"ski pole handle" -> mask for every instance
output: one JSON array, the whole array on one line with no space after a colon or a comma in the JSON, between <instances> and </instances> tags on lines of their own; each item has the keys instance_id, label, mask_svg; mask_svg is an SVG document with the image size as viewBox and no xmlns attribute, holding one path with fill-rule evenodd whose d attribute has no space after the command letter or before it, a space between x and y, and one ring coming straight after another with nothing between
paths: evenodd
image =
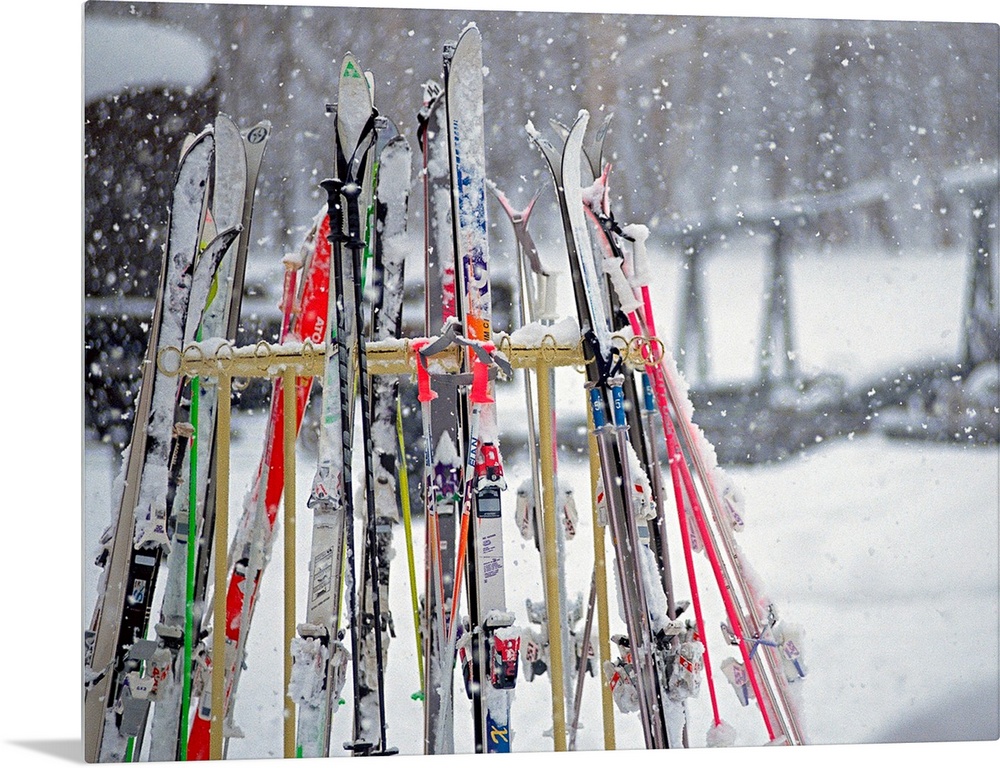
<instances>
[{"instance_id":1,"label":"ski pole handle","mask_svg":"<svg viewBox=\"0 0 1000 768\"><path fill-rule=\"evenodd\" d=\"M651 271L646 243L650 233L647 226L640 224L629 224L623 228L623 234L632 240L632 249L633 255L632 259L633 273L630 278L634 287L638 288L649 285L651 281Z\"/></svg>"},{"instance_id":2,"label":"ski pole handle","mask_svg":"<svg viewBox=\"0 0 1000 768\"><path fill-rule=\"evenodd\" d=\"M618 299L621 309L626 315L630 314L642 307L642 302L637 298L631 284L623 271L623 261L607 256L603 261L604 270L610 277L612 286Z\"/></svg>"},{"instance_id":3,"label":"ski pole handle","mask_svg":"<svg viewBox=\"0 0 1000 768\"><path fill-rule=\"evenodd\" d=\"M488 364L474 357L473 364L473 369L472 373L473 377L472 386L470 394L470 402L478 404L495 402L490 395L488 387L489 383L489 368Z\"/></svg>"},{"instance_id":4,"label":"ski pole handle","mask_svg":"<svg viewBox=\"0 0 1000 768\"><path fill-rule=\"evenodd\" d=\"M429 403L437 397L437 393L432 390L431 385L431 378L421 351L429 342L429 340L424 339L413 342L413 348L415 353L417 368L418 396L418 401L422 403Z\"/></svg>"},{"instance_id":5,"label":"ski pole handle","mask_svg":"<svg viewBox=\"0 0 1000 768\"><path fill-rule=\"evenodd\" d=\"M540 291L540 303L543 308L541 320L545 321L554 321L558 318L557 303L558 294L556 288L556 283L557 275L553 273L539 277L539 286L544 285L544 291Z\"/></svg>"}]
</instances>

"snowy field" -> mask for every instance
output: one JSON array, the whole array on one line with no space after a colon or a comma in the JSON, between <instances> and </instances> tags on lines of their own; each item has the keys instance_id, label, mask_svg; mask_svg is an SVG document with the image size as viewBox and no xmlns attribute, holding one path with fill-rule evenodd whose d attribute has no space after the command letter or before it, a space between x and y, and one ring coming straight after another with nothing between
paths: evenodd
<instances>
[{"instance_id":1,"label":"snowy field","mask_svg":"<svg viewBox=\"0 0 1000 768\"><path fill-rule=\"evenodd\" d=\"M994 740L998 735L998 453L996 447L982 449L892 441L875 433L831 440L778 464L729 470L746 495L747 526L738 539L784 618L804 628L807 680L799 687L808 742L826 745L926 741ZM966 266L962 252L939 255L808 254L794 260L792 287L801 362L806 369L834 370L857 382L907 362L956 355ZM282 553L279 545L266 572L239 693L236 720L248 737L230 742L230 757L281 756ZM721 378L740 378L752 374L764 260L752 249L733 251L709 261L707 282L712 333L713 371ZM421 705L410 697L419 687L402 528L397 528L391 599L397 634L389 650L388 740L404 754L419 754ZM110 486L119 460L107 447L91 443L85 446L84 619L89 618L98 571L90 565L100 531L108 523ZM549 678L519 679L512 714L515 752L544 752L552 748ZM523 628L528 624L523 600L543 598L537 553L507 517L506 543L508 604ZM260 456L264 416L236 412L234 423L231 530L235 527L240 499ZM581 532L567 546L567 588L571 597L587 589L592 562L592 528L585 502L580 502ZM739 746L758 745L767 739L755 708L741 709L725 679L716 671L723 718L737 729ZM585 751L603 748L597 679L587 678L578 746ZM560 456L560 476L575 487L578 500L587 499L588 469L583 457L569 450ZM504 508L514 509L514 490L528 471L526 455L502 441L509 485ZM706 686L690 706L691 744L701 747L712 717ZM567 369L559 374L557 401L564 412L580 412L582 377ZM678 262L666 256L658 300L667 339ZM641 749L642 738L637 717L615 713L618 749ZM299 606L303 605L310 518L305 510L298 523ZM467 701L460 695L456 707L456 751L472 751ZM307 498L315 457L299 452L297 499ZM700 578L709 628L722 618L721 608L711 603L707 570ZM349 703L335 719L334 745L347 739L350 723ZM523 409L519 388L507 388L500 408ZM710 630L710 651L716 666L730 652ZM680 551L675 556L675 581L683 580ZM415 521L414 540L423 542L421 520ZM613 616L612 634L624 625ZM758 753L741 750L741 760Z\"/></svg>"}]
</instances>

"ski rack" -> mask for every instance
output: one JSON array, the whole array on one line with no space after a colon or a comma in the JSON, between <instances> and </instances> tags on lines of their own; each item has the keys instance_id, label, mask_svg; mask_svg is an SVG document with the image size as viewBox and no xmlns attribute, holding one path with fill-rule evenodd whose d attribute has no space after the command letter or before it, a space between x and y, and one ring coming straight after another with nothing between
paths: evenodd
<instances>
[{"instance_id":1,"label":"ski rack","mask_svg":"<svg viewBox=\"0 0 1000 768\"><path fill-rule=\"evenodd\" d=\"M216 492L216 506L228 510L230 475L231 391L242 389L239 380L260 378L281 380L287 402L294 402L296 377L322 376L326 346L307 341L278 344L264 341L242 347L218 338L190 344L179 350L176 346L161 346L156 355L157 370L168 376L216 378L219 390L216 417L216 463L219 481ZM464 347L453 344L438 353L426 356L418 350L432 339L404 338L368 343L366 349L369 375L418 375L418 355L422 355L433 375L461 373ZM295 409L285 409L284 416L284 578L285 609L283 615L285 649L290 648L297 631L297 619L294 611L295 579L296 545L295 450L296 444ZM533 369L540 372L557 367L583 367L586 363L582 336L574 343L567 343L548 333L541 336L537 344L515 343L509 334L497 333L493 336L496 353L513 369ZM648 364L650 349L655 359L664 356L666 347L657 337L627 336L615 334L612 341L620 348L624 364L636 368ZM225 665L212 665L212 740L211 759L222 759L223 723L219 713L225 712ZM218 515L213 542L215 594L225 596L228 573L228 515ZM288 692L291 679L291 654L284 654L285 727L294 733L296 706ZM221 628L226 622L226 599L214 599L213 625ZM225 632L214 632L212 658L225 658ZM294 740L286 736L284 758L294 758ZM546 519L554 521L554 511L542 509ZM546 498L542 507L554 505L554 499ZM605 714L604 726L607 730L610 718Z\"/></svg>"},{"instance_id":2,"label":"ski rack","mask_svg":"<svg viewBox=\"0 0 1000 768\"><path fill-rule=\"evenodd\" d=\"M249 378L275 378L288 369L301 376L321 376L324 359L324 347L309 341L277 344L261 341L254 345L238 347L228 342L221 343L217 340L190 344L180 351L175 347L162 347L157 356L157 366L165 375L202 376L215 377L224 374L232 379ZM555 367L578 366L585 364L582 338L574 344L567 344L548 334L536 345L516 344L508 334L497 333L494 338L497 352L515 368ZM367 343L369 375L394 375L417 374L415 343L424 340L404 338ZM613 339L620 344L626 365L637 367L648 364L641 350L647 345L663 355L665 349L660 339L618 334ZM459 373L462 357L461 349L454 347L427 357L434 362L434 373Z\"/></svg>"}]
</instances>

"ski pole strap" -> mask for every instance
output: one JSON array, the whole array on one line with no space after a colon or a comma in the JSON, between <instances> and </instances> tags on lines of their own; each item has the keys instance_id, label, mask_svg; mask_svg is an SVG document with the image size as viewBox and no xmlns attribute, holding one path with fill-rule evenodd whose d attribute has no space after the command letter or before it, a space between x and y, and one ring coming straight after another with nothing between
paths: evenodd
<instances>
[{"instance_id":1,"label":"ski pole strap","mask_svg":"<svg viewBox=\"0 0 1000 768\"><path fill-rule=\"evenodd\" d=\"M513 368L509 361L501 354L497 350L493 342L484 342L466 338L460 334L461 324L456 318L449 318L438 337L426 343L420 352L426 363L426 358L442 352L452 346L463 346L471 349L476 359L487 365L490 369L491 379L496 377L495 369L499 369L507 379L513 376Z\"/></svg>"},{"instance_id":2,"label":"ski pole strap","mask_svg":"<svg viewBox=\"0 0 1000 768\"><path fill-rule=\"evenodd\" d=\"M353 148L351 157L347 158L344 148L338 140L337 145L337 168L338 174L341 178L359 180L363 175L366 159L369 151L376 139L376 120L378 116L378 110L373 107L359 135L357 145Z\"/></svg>"},{"instance_id":3,"label":"ski pole strap","mask_svg":"<svg viewBox=\"0 0 1000 768\"><path fill-rule=\"evenodd\" d=\"M438 354L456 343L460 337L459 331L461 326L458 320L450 317L443 327L438 337L432 340L428 340L423 349L422 353L425 357L429 357Z\"/></svg>"},{"instance_id":4,"label":"ski pole strap","mask_svg":"<svg viewBox=\"0 0 1000 768\"><path fill-rule=\"evenodd\" d=\"M620 374L624 364L624 360L620 350L612 344L608 350L602 349L600 342L593 328L589 328L584 331L582 340L584 349L585 358L592 359L596 362L598 374L595 384L605 387L610 379Z\"/></svg>"}]
</instances>

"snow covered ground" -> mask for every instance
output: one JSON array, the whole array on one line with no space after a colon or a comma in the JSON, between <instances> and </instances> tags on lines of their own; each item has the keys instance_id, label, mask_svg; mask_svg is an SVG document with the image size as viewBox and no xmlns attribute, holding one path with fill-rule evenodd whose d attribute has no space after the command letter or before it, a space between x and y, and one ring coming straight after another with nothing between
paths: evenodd
<instances>
[{"instance_id":1,"label":"snow covered ground","mask_svg":"<svg viewBox=\"0 0 1000 768\"><path fill-rule=\"evenodd\" d=\"M777 464L729 470L746 495L747 525L738 540L785 619L804 628L807 680L800 686L809 743L829 745L925 741L995 740L998 736L998 507L998 449L896 442L873 433L827 441ZM932 357L951 358L957 350L966 263L962 252L939 255L808 254L794 261L792 291L802 365L839 372L857 382L903 363ZM281 552L276 550L266 573L238 698L237 721L248 737L231 743L231 757L281 756ZM763 261L752 249L734 250L707 265L714 370L725 379L752 374ZM419 754L421 706L410 697L419 687L402 530L397 529L391 598L397 633L389 649L388 739L405 754ZM90 564L99 532L108 521L110 484L119 460L107 447L88 442L85 449L84 620L88 619L98 572ZM552 748L549 680L518 681L512 717L515 751L544 752ZM527 627L524 598L543 598L537 554L508 518L506 542L508 605ZM231 496L238 503L260 456L264 417L237 412L234 421ZM567 545L567 585L571 597L587 588L592 564L591 525L584 501L579 535ZM766 737L755 709L741 709L723 677L716 673L724 719L738 729L738 745L762 744ZM603 748L596 679L587 679L579 749ZM569 450L560 457L560 474L586 500L588 470L583 457ZM528 471L526 456L501 440L510 486L503 503L512 510L514 489ZM692 744L700 747L712 718L706 687L690 707ZM669 338L677 261L667 258L659 297L665 337ZM581 377L568 369L560 372L557 401L568 412L579 412ZM642 748L637 718L615 714L618 749ZM458 697L455 744L459 753L472 750L466 700ZM309 542L309 516L305 510L298 524L298 570L304 574ZM306 499L314 458L302 452L298 462L297 498ZM336 718L334 745L347 739L350 707ZM729 654L718 636L709 638L715 665ZM705 602L711 628L721 619L721 609ZM504 394L510 408L522 407L517 388ZM419 519L414 528L415 542L424 540ZM753 759L757 752L741 750L740 760ZM705 595L710 578L699 579Z\"/></svg>"}]
</instances>

